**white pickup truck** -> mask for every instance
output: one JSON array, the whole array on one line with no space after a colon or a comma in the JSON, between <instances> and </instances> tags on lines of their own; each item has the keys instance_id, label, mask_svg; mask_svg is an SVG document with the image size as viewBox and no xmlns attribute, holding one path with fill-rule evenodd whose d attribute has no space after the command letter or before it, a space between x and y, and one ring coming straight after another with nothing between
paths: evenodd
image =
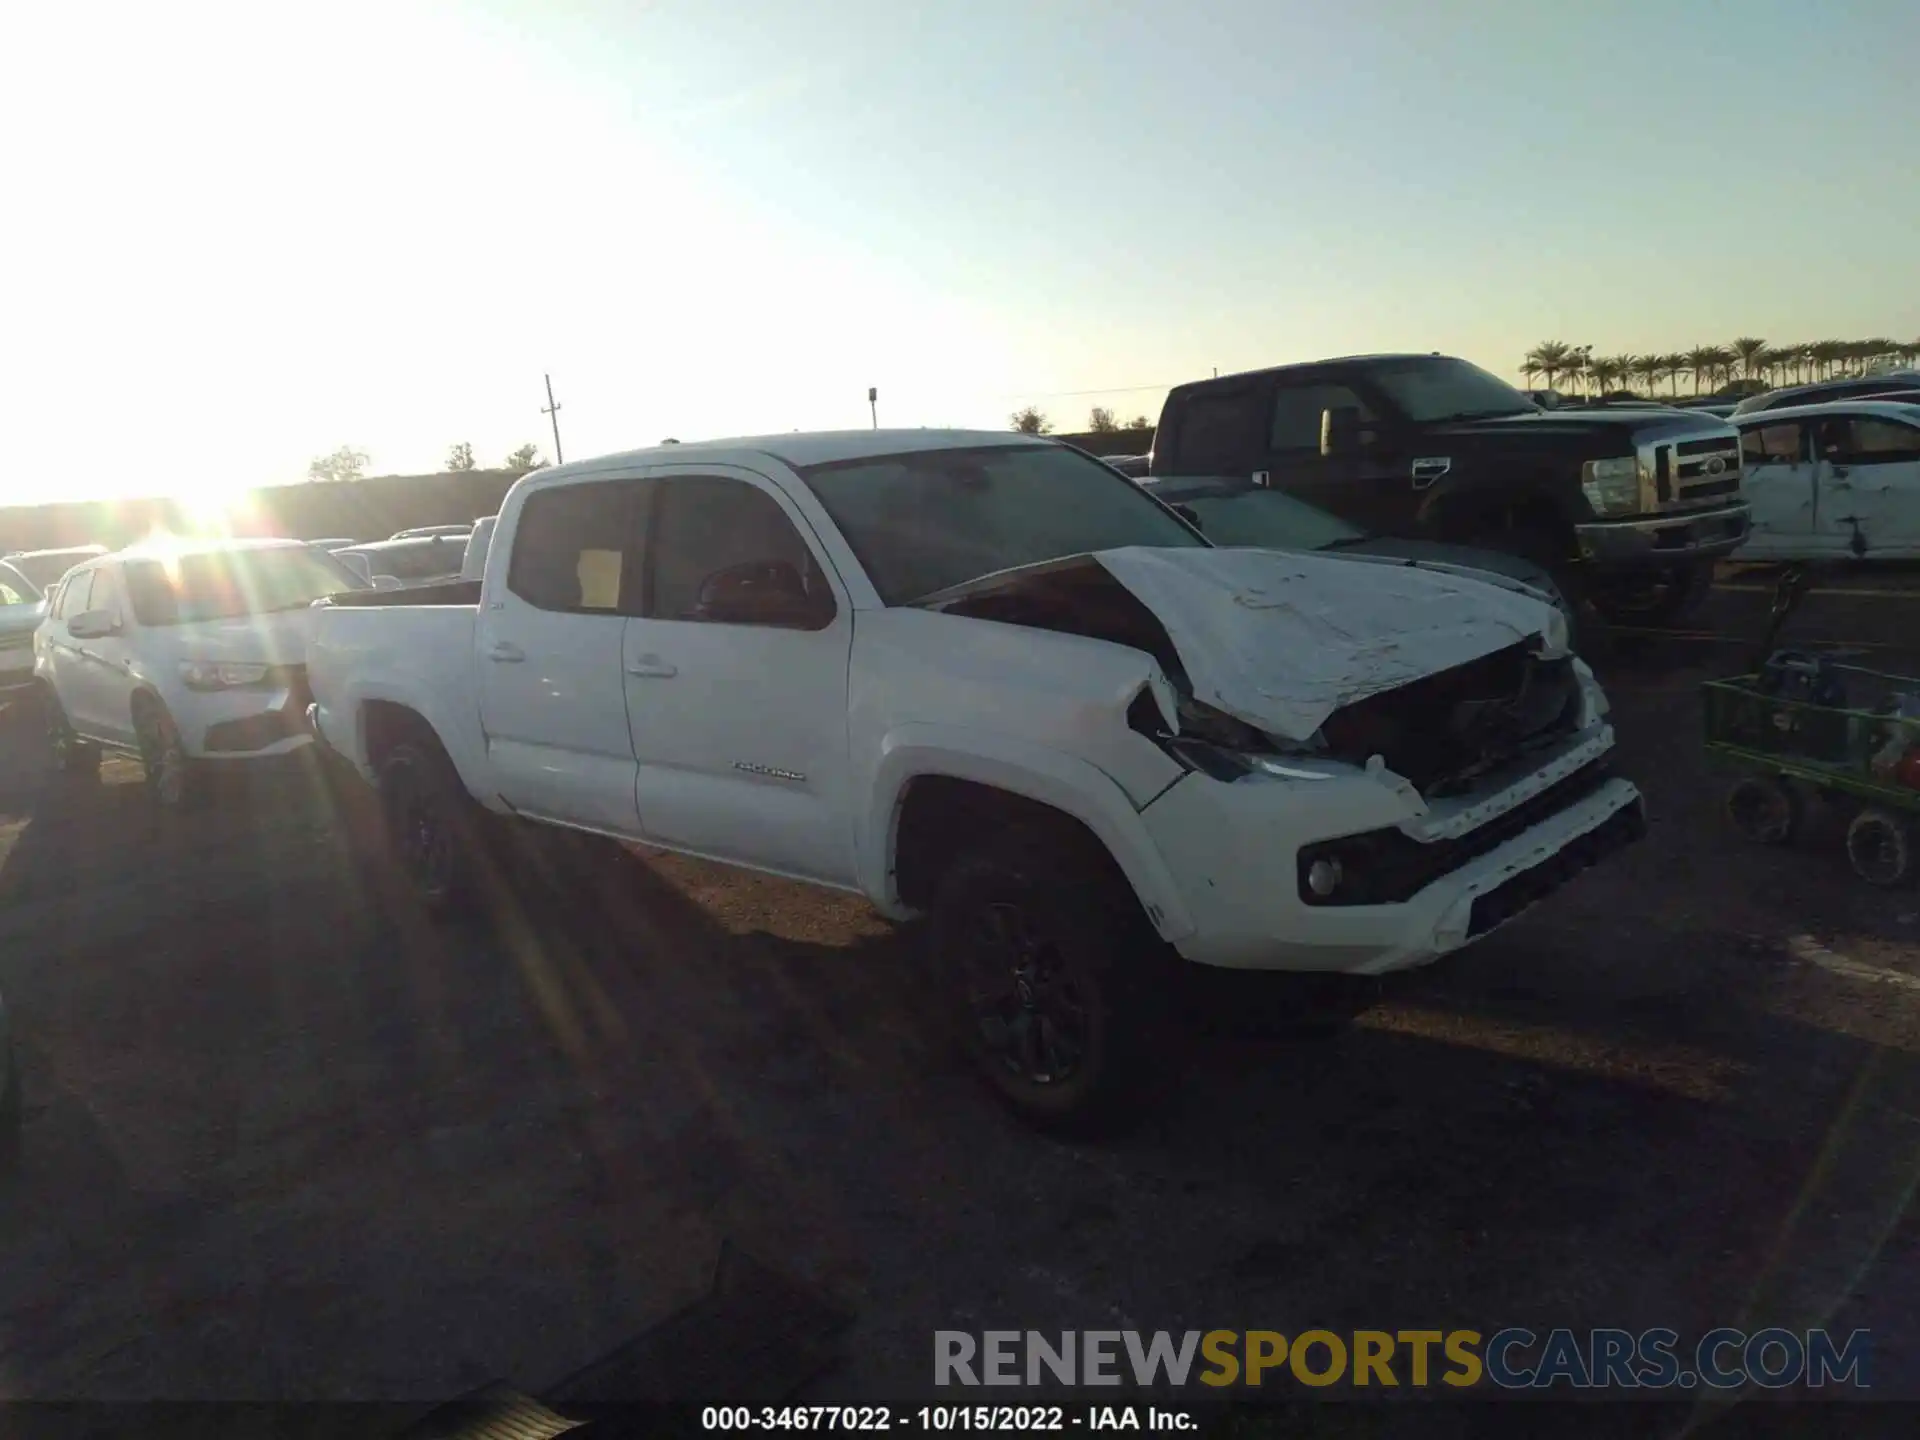
<instances>
[{"instance_id":1,"label":"white pickup truck","mask_svg":"<svg viewBox=\"0 0 1920 1440\"><path fill-rule=\"evenodd\" d=\"M1607 704L1549 603L1423 565L1219 548L1110 467L1055 442L993 432L879 431L675 445L538 471L507 494L479 581L417 591L339 596L318 605L308 658L315 735L379 789L396 859L429 904L452 904L473 881L471 807L686 853L862 894L890 918L929 917L930 952L966 1044L1003 1097L1036 1123L1089 1123L1124 1107L1152 1066L1175 958L1209 967L1373 975L1429 962L1485 934L1644 828L1639 792L1608 770Z\"/></svg>"}]
</instances>

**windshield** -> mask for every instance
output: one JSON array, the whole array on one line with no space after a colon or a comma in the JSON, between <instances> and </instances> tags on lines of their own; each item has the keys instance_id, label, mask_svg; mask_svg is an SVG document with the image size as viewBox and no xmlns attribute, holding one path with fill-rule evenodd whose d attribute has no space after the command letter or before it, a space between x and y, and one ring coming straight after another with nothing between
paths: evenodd
<instances>
[{"instance_id":1,"label":"windshield","mask_svg":"<svg viewBox=\"0 0 1920 1440\"><path fill-rule=\"evenodd\" d=\"M1416 357L1370 364L1366 376L1385 392L1411 422L1423 423L1524 413L1538 410L1525 394L1497 377L1464 360L1446 357Z\"/></svg>"},{"instance_id":2,"label":"windshield","mask_svg":"<svg viewBox=\"0 0 1920 1440\"><path fill-rule=\"evenodd\" d=\"M1199 517L1201 529L1211 543L1218 546L1318 550L1366 539L1365 532L1334 515L1276 490L1251 489L1232 493L1191 496L1177 501Z\"/></svg>"},{"instance_id":3,"label":"windshield","mask_svg":"<svg viewBox=\"0 0 1920 1440\"><path fill-rule=\"evenodd\" d=\"M991 573L1072 555L1127 546L1189 547L1207 544L1176 516L1108 466L1062 445L1039 444L920 451L812 466L799 471L846 539L886 605L904 604Z\"/></svg>"},{"instance_id":4,"label":"windshield","mask_svg":"<svg viewBox=\"0 0 1920 1440\"><path fill-rule=\"evenodd\" d=\"M11 564L0 562L0 605L17 605L37 603L41 597L39 588Z\"/></svg>"},{"instance_id":5,"label":"windshield","mask_svg":"<svg viewBox=\"0 0 1920 1440\"><path fill-rule=\"evenodd\" d=\"M7 563L43 591L63 577L71 568L92 558L99 552L84 550L60 551L14 557Z\"/></svg>"},{"instance_id":6,"label":"windshield","mask_svg":"<svg viewBox=\"0 0 1920 1440\"><path fill-rule=\"evenodd\" d=\"M357 576L325 555L303 546L269 550L201 552L166 558L128 560L124 573L135 616L142 626L166 626L304 608L318 598L367 587Z\"/></svg>"}]
</instances>

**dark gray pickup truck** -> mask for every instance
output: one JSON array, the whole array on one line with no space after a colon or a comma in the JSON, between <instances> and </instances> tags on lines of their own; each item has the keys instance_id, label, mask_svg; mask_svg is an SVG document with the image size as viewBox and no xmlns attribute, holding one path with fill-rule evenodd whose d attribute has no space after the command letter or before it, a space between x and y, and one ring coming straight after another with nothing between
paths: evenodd
<instances>
[{"instance_id":1,"label":"dark gray pickup truck","mask_svg":"<svg viewBox=\"0 0 1920 1440\"><path fill-rule=\"evenodd\" d=\"M1680 617L1704 594L1714 561L1738 548L1749 535L1738 431L1721 419L1667 407L1546 411L1509 384L1463 360L1439 355L1382 355L1337 359L1223 376L1179 386L1170 393L1160 417L1149 467L1151 476L1234 476L1287 492L1376 534L1450 542L1521 555L1551 570L1563 591L1617 623L1663 623Z\"/></svg>"}]
</instances>

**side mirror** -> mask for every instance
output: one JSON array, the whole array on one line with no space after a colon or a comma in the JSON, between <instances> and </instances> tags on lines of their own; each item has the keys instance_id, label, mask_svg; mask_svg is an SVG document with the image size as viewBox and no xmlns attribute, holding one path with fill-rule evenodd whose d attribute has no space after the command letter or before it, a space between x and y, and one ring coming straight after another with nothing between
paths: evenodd
<instances>
[{"instance_id":1,"label":"side mirror","mask_svg":"<svg viewBox=\"0 0 1920 1440\"><path fill-rule=\"evenodd\" d=\"M1365 431L1358 407L1330 407L1321 413L1321 454L1326 457L1350 455L1360 451Z\"/></svg>"},{"instance_id":2,"label":"side mirror","mask_svg":"<svg viewBox=\"0 0 1920 1440\"><path fill-rule=\"evenodd\" d=\"M709 575L701 584L691 618L712 622L803 629L820 629L831 620L834 610L831 598L823 589L817 594L809 594L799 570L786 561L758 561L732 566Z\"/></svg>"},{"instance_id":3,"label":"side mirror","mask_svg":"<svg viewBox=\"0 0 1920 1440\"><path fill-rule=\"evenodd\" d=\"M119 626L111 612L104 610L91 610L72 617L66 624L70 637L80 641L106 638L118 632Z\"/></svg>"},{"instance_id":4,"label":"side mirror","mask_svg":"<svg viewBox=\"0 0 1920 1440\"><path fill-rule=\"evenodd\" d=\"M389 574L382 574L371 576L371 587L378 591L390 591L404 588L404 582L397 577Z\"/></svg>"},{"instance_id":5,"label":"side mirror","mask_svg":"<svg viewBox=\"0 0 1920 1440\"><path fill-rule=\"evenodd\" d=\"M1200 515L1189 505L1183 502L1174 502L1169 505L1173 511L1186 521L1196 530L1204 531Z\"/></svg>"}]
</instances>

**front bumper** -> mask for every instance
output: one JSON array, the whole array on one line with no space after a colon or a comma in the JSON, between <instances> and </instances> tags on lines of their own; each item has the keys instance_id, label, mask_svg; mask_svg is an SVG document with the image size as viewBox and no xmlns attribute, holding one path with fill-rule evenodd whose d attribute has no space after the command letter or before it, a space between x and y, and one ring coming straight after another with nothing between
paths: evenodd
<instances>
[{"instance_id":1,"label":"front bumper","mask_svg":"<svg viewBox=\"0 0 1920 1440\"><path fill-rule=\"evenodd\" d=\"M1616 777L1426 886L1402 903L1343 906L1307 905L1296 889L1295 858L1304 836L1299 833L1300 795L1285 782L1240 781L1226 784L1190 776L1141 813L1160 854L1168 859L1194 923L1194 931L1173 943L1186 960L1222 968L1377 975L1424 965L1487 934L1578 873L1644 833L1644 802L1633 783ZM1512 789L1515 796L1536 789L1523 781Z\"/></svg>"},{"instance_id":2,"label":"front bumper","mask_svg":"<svg viewBox=\"0 0 1920 1440\"><path fill-rule=\"evenodd\" d=\"M303 720L307 697L303 685L295 683L276 690L241 689L193 693L176 706L175 717L194 759L226 763L279 757L310 746L313 740Z\"/></svg>"},{"instance_id":3,"label":"front bumper","mask_svg":"<svg viewBox=\"0 0 1920 1440\"><path fill-rule=\"evenodd\" d=\"M1708 510L1588 523L1574 527L1581 560L1600 566L1664 565L1678 562L1716 559L1731 553L1746 542L1751 528L1750 506L1743 502Z\"/></svg>"}]
</instances>

